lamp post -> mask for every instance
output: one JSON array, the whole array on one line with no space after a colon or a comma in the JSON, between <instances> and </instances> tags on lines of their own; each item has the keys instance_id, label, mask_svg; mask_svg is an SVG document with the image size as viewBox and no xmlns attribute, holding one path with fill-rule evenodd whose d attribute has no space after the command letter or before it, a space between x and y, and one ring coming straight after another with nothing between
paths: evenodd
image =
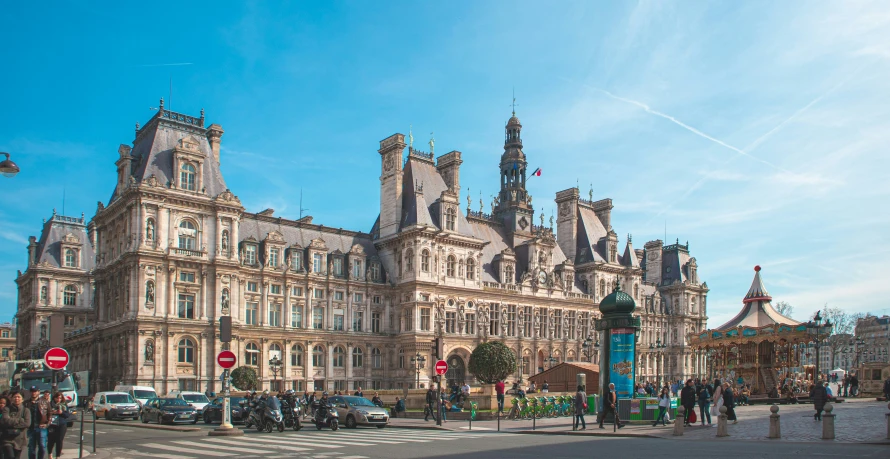
<instances>
[{"instance_id":1,"label":"lamp post","mask_svg":"<svg viewBox=\"0 0 890 459\"><path fill-rule=\"evenodd\" d=\"M426 358L418 352L414 355L416 356L411 357L411 364L415 367L416 377L416 383L415 388L419 388L419 378L421 371L425 368L425 364Z\"/></svg>"},{"instance_id":2,"label":"lamp post","mask_svg":"<svg viewBox=\"0 0 890 459\"><path fill-rule=\"evenodd\" d=\"M660 350L667 347L666 345L661 343L660 338L658 338L654 344L652 343L649 344L649 350L654 352L657 360L658 355L663 351ZM656 382L660 384L664 376L656 374ZM660 369L663 371L663 368Z\"/></svg>"},{"instance_id":3,"label":"lamp post","mask_svg":"<svg viewBox=\"0 0 890 459\"><path fill-rule=\"evenodd\" d=\"M12 161L10 159L10 154L5 152L0 152L0 155L5 155L5 160L0 161L0 175L11 178L20 172L20 168Z\"/></svg>"},{"instance_id":4,"label":"lamp post","mask_svg":"<svg viewBox=\"0 0 890 459\"><path fill-rule=\"evenodd\" d=\"M814 345L816 352L814 382L818 381L821 375L820 372L820 350L822 343L822 334L830 334L832 325L830 320L826 320L823 326L822 321L821 310L817 312L812 321L807 325L808 333L815 335ZM822 330L827 328L827 332Z\"/></svg>"},{"instance_id":5,"label":"lamp post","mask_svg":"<svg viewBox=\"0 0 890 459\"><path fill-rule=\"evenodd\" d=\"M278 356L276 355L269 360L269 364L270 368L273 373L273 390L280 390L277 383L277 374L281 367L282 363Z\"/></svg>"},{"instance_id":6,"label":"lamp post","mask_svg":"<svg viewBox=\"0 0 890 459\"><path fill-rule=\"evenodd\" d=\"M546 360L545 358L545 361L549 363L548 369L552 368L554 362L558 362L558 359L557 359L552 356L552 351Z\"/></svg>"},{"instance_id":7,"label":"lamp post","mask_svg":"<svg viewBox=\"0 0 890 459\"><path fill-rule=\"evenodd\" d=\"M599 348L599 343L598 336L596 340L591 336L589 336L582 342L582 352L586 357L589 363L592 363L593 358L594 350Z\"/></svg>"}]
</instances>

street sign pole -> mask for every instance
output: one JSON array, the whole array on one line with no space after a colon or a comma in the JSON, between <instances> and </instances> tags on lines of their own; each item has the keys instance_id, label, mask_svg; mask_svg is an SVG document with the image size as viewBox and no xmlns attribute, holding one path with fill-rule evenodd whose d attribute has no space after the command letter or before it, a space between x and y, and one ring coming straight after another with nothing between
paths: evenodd
<instances>
[{"instance_id":1,"label":"street sign pole","mask_svg":"<svg viewBox=\"0 0 890 459\"><path fill-rule=\"evenodd\" d=\"M232 429L233 427L231 420L230 396L228 381L229 373L229 369L224 369L223 374L223 402L222 404L223 416L221 428L226 429Z\"/></svg>"},{"instance_id":2,"label":"street sign pole","mask_svg":"<svg viewBox=\"0 0 890 459\"><path fill-rule=\"evenodd\" d=\"M214 436L238 436L243 435L242 429L235 429L231 422L231 408L229 376L231 368L235 365L237 358L235 354L228 350L222 350L217 357L217 364L224 369L221 376L223 393L222 402L221 424L219 428L209 431L207 435Z\"/></svg>"}]
</instances>

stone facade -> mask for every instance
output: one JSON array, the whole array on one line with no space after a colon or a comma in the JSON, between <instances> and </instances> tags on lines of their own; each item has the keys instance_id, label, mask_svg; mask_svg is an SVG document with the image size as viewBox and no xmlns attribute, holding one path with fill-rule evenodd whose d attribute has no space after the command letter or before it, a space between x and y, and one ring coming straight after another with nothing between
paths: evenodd
<instances>
[{"instance_id":1,"label":"stone facade","mask_svg":"<svg viewBox=\"0 0 890 459\"><path fill-rule=\"evenodd\" d=\"M0 324L0 362L14 360L16 359L16 327L11 323Z\"/></svg>"},{"instance_id":2,"label":"stone facade","mask_svg":"<svg viewBox=\"0 0 890 459\"><path fill-rule=\"evenodd\" d=\"M499 189L488 213L473 210L467 189L467 210L461 210L460 152L453 151L435 158L432 140L429 153L418 150L399 133L380 141L380 214L369 234L313 224L311 216L296 221L275 217L272 209L249 214L226 185L219 168L222 127L204 125L204 116L194 117L164 110L163 100L158 114L136 132L134 144L119 147L117 185L107 206L100 203L89 227L96 266L86 279L96 284L92 323L65 336L72 357L72 371L91 369L97 391L121 382L153 385L162 393L174 389L218 390L218 317L232 316L234 341L228 346L239 356L239 365L255 366L264 387L307 389L398 388L429 385L434 338L441 338L449 365L448 382L473 381L465 371L471 351L482 340L499 339L515 350L521 364L514 378L522 379L560 361L597 360L593 326L598 303L618 281L638 302L643 323L638 378L654 380L658 375L680 378L700 372L701 364L686 345L686 335L705 329L707 285L699 281L696 264L686 245L651 242L635 251L629 235L621 253L611 221L612 200L581 200L575 187L556 194L560 217L556 227L535 211L525 186L527 174L518 118L509 119L499 169ZM418 373L411 359L424 356L427 366ZM284 362L279 370L268 366L273 355ZM19 279L34 277L30 269Z\"/></svg>"},{"instance_id":3,"label":"stone facade","mask_svg":"<svg viewBox=\"0 0 890 459\"><path fill-rule=\"evenodd\" d=\"M890 363L890 316L885 315L881 317L870 315L865 317L858 319L855 328L855 337L864 341L864 345L860 346L856 343L848 349L850 356L856 356L859 358L854 360L854 364L859 365L866 363L876 362L881 363Z\"/></svg>"}]
</instances>

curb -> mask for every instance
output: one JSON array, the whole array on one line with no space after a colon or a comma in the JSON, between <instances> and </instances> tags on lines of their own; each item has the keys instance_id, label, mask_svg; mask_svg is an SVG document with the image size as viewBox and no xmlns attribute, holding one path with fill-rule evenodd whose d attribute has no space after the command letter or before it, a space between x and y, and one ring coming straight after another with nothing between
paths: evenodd
<instances>
[{"instance_id":1,"label":"curb","mask_svg":"<svg viewBox=\"0 0 890 459\"><path fill-rule=\"evenodd\" d=\"M422 430L448 431L455 431L455 429L448 428L434 425L429 426L417 425L399 425L389 424L387 428L405 429Z\"/></svg>"},{"instance_id":2,"label":"curb","mask_svg":"<svg viewBox=\"0 0 890 459\"><path fill-rule=\"evenodd\" d=\"M147 429L181 432L196 432L205 430L199 427L184 427L172 426L156 425L137 423L127 423L125 424L120 422L104 420L96 420L96 424L109 425L140 428Z\"/></svg>"},{"instance_id":3,"label":"curb","mask_svg":"<svg viewBox=\"0 0 890 459\"><path fill-rule=\"evenodd\" d=\"M639 434L615 432L611 433L607 432L568 431L555 431L533 430L516 431L516 433L521 434L553 435L566 435L585 436L608 437L642 438L663 439L663 437L645 434Z\"/></svg>"}]
</instances>

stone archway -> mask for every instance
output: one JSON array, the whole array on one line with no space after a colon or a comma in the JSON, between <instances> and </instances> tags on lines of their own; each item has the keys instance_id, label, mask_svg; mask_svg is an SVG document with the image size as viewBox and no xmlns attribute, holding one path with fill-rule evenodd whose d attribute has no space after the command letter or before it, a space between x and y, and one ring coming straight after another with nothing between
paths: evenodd
<instances>
[{"instance_id":1,"label":"stone archway","mask_svg":"<svg viewBox=\"0 0 890 459\"><path fill-rule=\"evenodd\" d=\"M445 387L449 388L455 385L459 386L463 385L466 380L466 366L463 358L456 354L453 354L447 358L448 370L445 375L446 385Z\"/></svg>"}]
</instances>

